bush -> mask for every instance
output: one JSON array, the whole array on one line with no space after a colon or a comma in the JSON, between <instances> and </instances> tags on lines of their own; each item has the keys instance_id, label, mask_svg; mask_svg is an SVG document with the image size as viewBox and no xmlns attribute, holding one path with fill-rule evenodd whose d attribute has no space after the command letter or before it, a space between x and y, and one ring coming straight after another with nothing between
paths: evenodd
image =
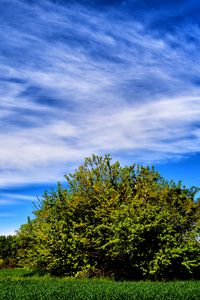
<instances>
[{"instance_id":1,"label":"bush","mask_svg":"<svg viewBox=\"0 0 200 300\"><path fill-rule=\"evenodd\" d=\"M59 183L56 192L45 193L40 205L35 211L35 218L22 226L18 234L20 245L19 256L23 265L33 268L45 270L55 275L80 276L90 277L95 276L109 276L118 279L140 279L144 278L157 279L191 278L200 273L200 249L197 237L199 233L199 200L195 201L195 195L198 189L193 187L189 189L183 187L181 183L168 182L164 179L152 168L135 165L121 167L118 161L112 165L110 156L100 157L94 155L85 161L74 174L66 175L67 188L63 188Z\"/></svg>"}]
</instances>

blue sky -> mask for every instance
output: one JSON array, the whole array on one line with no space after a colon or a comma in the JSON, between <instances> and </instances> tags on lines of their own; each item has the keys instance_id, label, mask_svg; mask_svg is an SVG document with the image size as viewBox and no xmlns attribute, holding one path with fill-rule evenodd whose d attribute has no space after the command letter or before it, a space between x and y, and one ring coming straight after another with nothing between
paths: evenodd
<instances>
[{"instance_id":1,"label":"blue sky","mask_svg":"<svg viewBox=\"0 0 200 300\"><path fill-rule=\"evenodd\" d=\"M162 175L169 179L182 180L185 185L200 185L199 172L200 156L200 32L199 1L186 0L178 1L144 1L140 0L120 1L109 1L19 0L0 0L0 134L1 143L0 152L0 234L13 233L27 218L33 210L32 202L42 195L44 191L56 186L56 181L63 181L63 175L74 170L90 154L101 154L110 153L114 160L119 160L124 164L136 163L155 165Z\"/></svg>"}]
</instances>

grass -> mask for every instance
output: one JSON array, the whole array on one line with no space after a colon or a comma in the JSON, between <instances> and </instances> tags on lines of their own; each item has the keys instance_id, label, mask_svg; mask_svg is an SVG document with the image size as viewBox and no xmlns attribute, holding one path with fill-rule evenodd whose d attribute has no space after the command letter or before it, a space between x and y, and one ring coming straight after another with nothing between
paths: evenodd
<instances>
[{"instance_id":1,"label":"grass","mask_svg":"<svg viewBox=\"0 0 200 300\"><path fill-rule=\"evenodd\" d=\"M108 280L94 279L83 279L85 280L65 278L61 279L47 276L42 277L35 275L31 272L26 270L14 269L16 270L0 270L0 300L28 300L32 299L37 300L45 300L49 299L56 300L113 300L181 300L200 300L200 281L179 281L163 283L159 282L116 282Z\"/></svg>"}]
</instances>

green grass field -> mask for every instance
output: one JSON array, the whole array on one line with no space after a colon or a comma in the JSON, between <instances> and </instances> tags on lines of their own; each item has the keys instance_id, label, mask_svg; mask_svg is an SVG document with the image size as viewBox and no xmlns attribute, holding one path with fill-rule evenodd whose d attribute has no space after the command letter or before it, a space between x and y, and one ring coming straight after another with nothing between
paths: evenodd
<instances>
[{"instance_id":1,"label":"green grass field","mask_svg":"<svg viewBox=\"0 0 200 300\"><path fill-rule=\"evenodd\" d=\"M200 300L200 281L180 281L163 283L147 282L118 282L102 279L96 279L86 280L63 278L64 279L55 278L51 278L47 276L42 277L35 275L29 271L15 269L17 270L0 270L0 300L45 300L49 299L86 300L93 300L97 299L102 300L126 300L130 299L137 300Z\"/></svg>"}]
</instances>

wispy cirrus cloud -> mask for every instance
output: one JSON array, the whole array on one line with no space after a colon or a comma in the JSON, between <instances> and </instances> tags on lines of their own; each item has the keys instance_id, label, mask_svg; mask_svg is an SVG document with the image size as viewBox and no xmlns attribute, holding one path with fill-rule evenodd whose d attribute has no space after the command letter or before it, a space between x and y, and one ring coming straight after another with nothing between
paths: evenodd
<instances>
[{"instance_id":1,"label":"wispy cirrus cloud","mask_svg":"<svg viewBox=\"0 0 200 300\"><path fill-rule=\"evenodd\" d=\"M16 193L2 192L4 193L0 193L0 196L2 199L0 199L0 205L5 205L15 203L15 202L20 200L21 201L30 201L34 202L34 201L36 202L37 201L37 197L36 197L29 195ZM2 200L3 198L5 200Z\"/></svg>"},{"instance_id":2,"label":"wispy cirrus cloud","mask_svg":"<svg viewBox=\"0 0 200 300\"><path fill-rule=\"evenodd\" d=\"M10 205L11 204L12 206L13 202L14 201L8 200L4 200L0 199L0 206L5 205Z\"/></svg>"},{"instance_id":3,"label":"wispy cirrus cloud","mask_svg":"<svg viewBox=\"0 0 200 300\"><path fill-rule=\"evenodd\" d=\"M110 153L116 158L123 156L124 160L134 159L141 162L165 160L199 152L200 140L199 126L200 112L200 94L199 90L200 76L199 50L200 42L200 31L197 24L188 23L162 35L157 31L149 31L149 18L154 19L154 14L148 17L148 22L134 19L114 7L99 11L93 7L80 5L76 2L64 6L48 1L39 1L33 5L26 1L12 0L8 6L4 0L0 5L2 12L0 58L0 93L1 97L0 108L0 138L3 142L0 149L1 176L0 174L0 186L38 182L49 182L61 179L67 165L74 166L91 153ZM15 10L15 17L11 16Z\"/></svg>"}]
</instances>

